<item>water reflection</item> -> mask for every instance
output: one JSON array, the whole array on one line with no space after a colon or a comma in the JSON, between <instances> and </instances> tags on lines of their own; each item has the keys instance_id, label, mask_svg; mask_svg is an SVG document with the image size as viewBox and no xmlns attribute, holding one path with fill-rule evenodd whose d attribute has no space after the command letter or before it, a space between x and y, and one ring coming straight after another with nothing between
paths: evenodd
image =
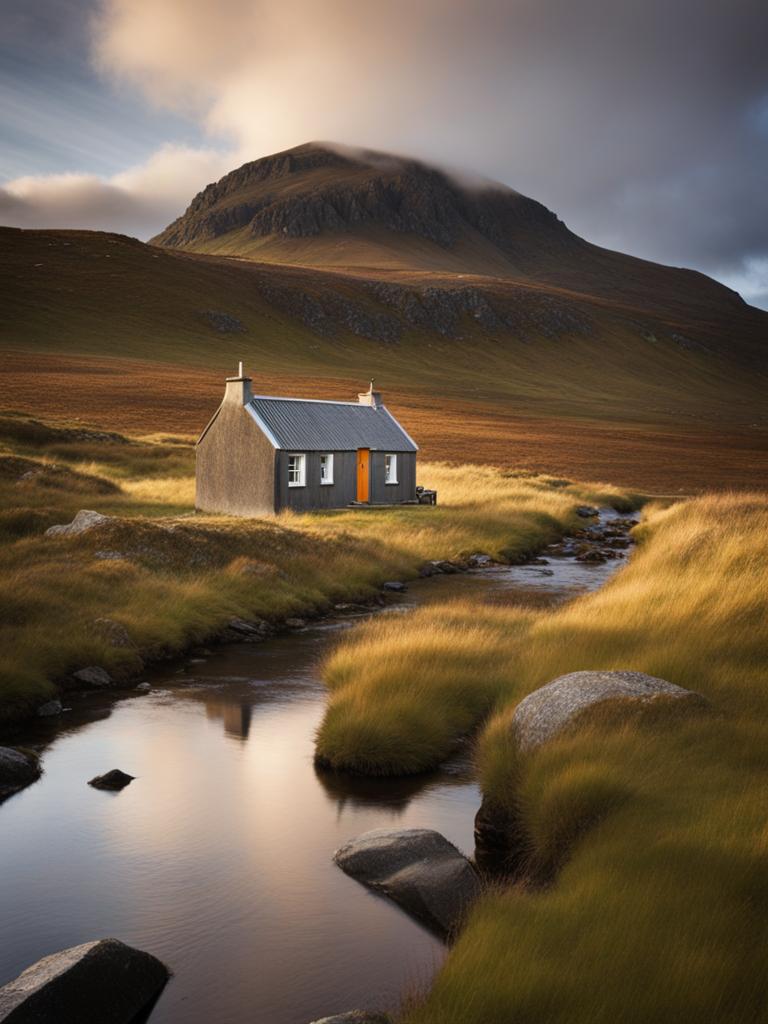
<instances>
[{"instance_id":1,"label":"water reflection","mask_svg":"<svg viewBox=\"0 0 768 1024\"><path fill-rule=\"evenodd\" d=\"M224 726L224 730L227 735L243 740L247 740L250 730L253 711L251 703L244 701L218 700L209 698L205 700L206 713L208 718L212 720L221 720Z\"/></svg>"},{"instance_id":2,"label":"water reflection","mask_svg":"<svg viewBox=\"0 0 768 1024\"><path fill-rule=\"evenodd\" d=\"M461 764L457 762L453 768L446 766L438 771L397 778L378 778L339 772L320 766L315 765L315 776L340 816L346 808L367 808L388 809L393 817L399 817L404 813L413 799L434 789L447 789L452 787L473 786L474 782L472 769L468 762Z\"/></svg>"}]
</instances>

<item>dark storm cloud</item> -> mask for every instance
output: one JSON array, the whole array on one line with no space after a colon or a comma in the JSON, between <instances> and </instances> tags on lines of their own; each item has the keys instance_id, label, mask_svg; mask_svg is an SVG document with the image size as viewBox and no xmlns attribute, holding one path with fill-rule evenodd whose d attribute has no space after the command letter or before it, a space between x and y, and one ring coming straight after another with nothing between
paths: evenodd
<instances>
[{"instance_id":1,"label":"dark storm cloud","mask_svg":"<svg viewBox=\"0 0 768 1024\"><path fill-rule=\"evenodd\" d=\"M506 0L390 0L386 5L337 0L104 0L96 29L95 56L102 71L126 86L138 87L155 106L193 117L210 133L232 141L232 160L244 160L316 138L405 152L495 177L553 207L574 230L593 240L668 263L692 265L723 278L752 297L768 292L768 60L768 4L745 0L730 3L671 0ZM34 190L26 189L25 201L34 208ZM190 197L178 190L179 211Z\"/></svg>"}]
</instances>

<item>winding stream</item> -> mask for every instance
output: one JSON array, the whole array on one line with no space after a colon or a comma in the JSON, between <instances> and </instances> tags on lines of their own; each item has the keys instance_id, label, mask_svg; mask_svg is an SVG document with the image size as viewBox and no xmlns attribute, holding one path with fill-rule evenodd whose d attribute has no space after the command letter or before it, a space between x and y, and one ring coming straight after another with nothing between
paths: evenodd
<instances>
[{"instance_id":1,"label":"winding stream","mask_svg":"<svg viewBox=\"0 0 768 1024\"><path fill-rule=\"evenodd\" d=\"M473 851L473 819L481 799L469 765L457 760L432 775L406 780L367 780L317 772L313 764L313 737L326 701L316 664L351 621L325 623L257 645L223 646L208 657L154 675L152 693L118 699L96 694L81 700L57 722L43 721L14 742L46 746L44 778L0 806L0 986L45 954L109 934L157 955L175 971L151 1016L151 1024L298 1024L358 1006L396 1008L404 990L427 983L444 956L443 944L389 902L372 894L333 866L330 855L346 839L371 828L424 826L439 830L470 856ZM598 587L623 561L592 564L559 557L546 566L499 567L413 583L395 609L405 612L417 605L461 596L472 600L552 605ZM138 777L118 794L91 789L86 780L115 766Z\"/></svg>"}]
</instances>

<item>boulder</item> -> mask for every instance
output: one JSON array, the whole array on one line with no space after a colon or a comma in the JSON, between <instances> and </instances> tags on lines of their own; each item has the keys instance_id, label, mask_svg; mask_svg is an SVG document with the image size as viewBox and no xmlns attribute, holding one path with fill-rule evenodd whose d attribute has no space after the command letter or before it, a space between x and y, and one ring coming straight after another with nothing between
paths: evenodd
<instances>
[{"instance_id":1,"label":"boulder","mask_svg":"<svg viewBox=\"0 0 768 1024\"><path fill-rule=\"evenodd\" d=\"M40 776L42 771L39 759L35 754L8 747L0 746L0 801L35 781Z\"/></svg>"},{"instance_id":2,"label":"boulder","mask_svg":"<svg viewBox=\"0 0 768 1024\"><path fill-rule=\"evenodd\" d=\"M55 716L61 714L63 710L63 707L61 701L57 699L53 699L47 702L46 702L37 709L37 715L41 717L46 717Z\"/></svg>"},{"instance_id":3,"label":"boulder","mask_svg":"<svg viewBox=\"0 0 768 1024\"><path fill-rule=\"evenodd\" d=\"M94 630L111 646L119 648L130 648L134 646L133 642L125 626L121 623L107 617L101 617L94 620Z\"/></svg>"},{"instance_id":4,"label":"boulder","mask_svg":"<svg viewBox=\"0 0 768 1024\"><path fill-rule=\"evenodd\" d=\"M577 507L576 512L577 515L582 518L591 518L599 515L599 508L584 505Z\"/></svg>"},{"instance_id":5,"label":"boulder","mask_svg":"<svg viewBox=\"0 0 768 1024\"><path fill-rule=\"evenodd\" d=\"M469 566L475 568L484 568L493 564L493 560L490 555L483 553L475 553L469 557L468 562Z\"/></svg>"},{"instance_id":6,"label":"boulder","mask_svg":"<svg viewBox=\"0 0 768 1024\"><path fill-rule=\"evenodd\" d=\"M479 877L469 860L439 832L426 829L380 829L367 832L349 841L334 853L334 861L348 875L389 897L404 909L430 926L442 936L454 935L471 904L480 893Z\"/></svg>"},{"instance_id":7,"label":"boulder","mask_svg":"<svg viewBox=\"0 0 768 1024\"><path fill-rule=\"evenodd\" d=\"M114 769L102 775L97 776L90 780L88 784L95 788L107 790L118 791L126 787L135 777L123 772L118 769Z\"/></svg>"},{"instance_id":8,"label":"boulder","mask_svg":"<svg viewBox=\"0 0 768 1024\"><path fill-rule=\"evenodd\" d=\"M407 590L406 584L400 581L388 581L382 584L382 589L385 591L399 593Z\"/></svg>"},{"instance_id":9,"label":"boulder","mask_svg":"<svg viewBox=\"0 0 768 1024\"><path fill-rule=\"evenodd\" d=\"M111 938L88 942L45 957L0 989L0 1024L83 1024L88 1021L104 1024L129 1024L161 991L171 972L156 957Z\"/></svg>"},{"instance_id":10,"label":"boulder","mask_svg":"<svg viewBox=\"0 0 768 1024\"><path fill-rule=\"evenodd\" d=\"M151 685L148 681L144 681L136 684L135 690L141 693L147 693L152 689Z\"/></svg>"},{"instance_id":11,"label":"boulder","mask_svg":"<svg viewBox=\"0 0 768 1024\"><path fill-rule=\"evenodd\" d=\"M229 620L225 628L220 635L220 639L227 642L242 642L257 643L271 636L275 629L265 620L259 619L251 621L236 617Z\"/></svg>"},{"instance_id":12,"label":"boulder","mask_svg":"<svg viewBox=\"0 0 768 1024\"><path fill-rule=\"evenodd\" d=\"M374 1011L354 1010L315 1020L310 1024L392 1024L391 1018L386 1014Z\"/></svg>"},{"instance_id":13,"label":"boulder","mask_svg":"<svg viewBox=\"0 0 768 1024\"><path fill-rule=\"evenodd\" d=\"M80 510L69 524L56 525L52 526L45 531L45 536L49 537L78 535L95 529L111 521L109 517L92 510Z\"/></svg>"},{"instance_id":14,"label":"boulder","mask_svg":"<svg viewBox=\"0 0 768 1024\"><path fill-rule=\"evenodd\" d=\"M90 689L102 689L111 687L115 685L111 677L103 668L96 666L90 666L74 672L72 676L76 682Z\"/></svg>"},{"instance_id":15,"label":"boulder","mask_svg":"<svg viewBox=\"0 0 768 1024\"><path fill-rule=\"evenodd\" d=\"M291 629L302 629L306 627L307 623L305 619L297 617L290 617L285 620L285 626Z\"/></svg>"},{"instance_id":16,"label":"boulder","mask_svg":"<svg viewBox=\"0 0 768 1024\"><path fill-rule=\"evenodd\" d=\"M705 699L699 694L662 679L634 671L578 671L560 677L531 693L519 703L512 718L512 725L519 747L523 750L531 750L561 733L585 710L606 701L619 700L645 705L657 699L684 700L699 704L706 703Z\"/></svg>"}]
</instances>

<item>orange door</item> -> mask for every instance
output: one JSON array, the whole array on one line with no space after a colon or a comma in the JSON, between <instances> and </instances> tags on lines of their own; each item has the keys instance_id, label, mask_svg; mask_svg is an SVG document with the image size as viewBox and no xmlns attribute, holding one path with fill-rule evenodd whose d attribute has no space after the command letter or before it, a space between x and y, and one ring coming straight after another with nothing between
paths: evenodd
<instances>
[{"instance_id":1,"label":"orange door","mask_svg":"<svg viewBox=\"0 0 768 1024\"><path fill-rule=\"evenodd\" d=\"M357 501L362 502L369 502L369 472L370 452L368 448L357 450Z\"/></svg>"}]
</instances>

